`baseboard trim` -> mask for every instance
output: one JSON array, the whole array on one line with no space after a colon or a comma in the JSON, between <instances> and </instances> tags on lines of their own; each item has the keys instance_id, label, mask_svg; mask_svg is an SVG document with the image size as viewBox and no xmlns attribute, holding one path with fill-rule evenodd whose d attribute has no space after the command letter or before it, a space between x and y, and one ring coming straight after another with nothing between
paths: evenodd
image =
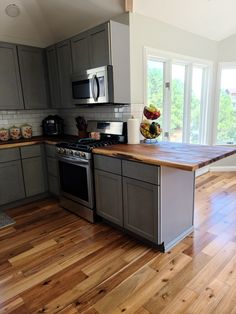
<instances>
[{"instance_id":1,"label":"baseboard trim","mask_svg":"<svg viewBox=\"0 0 236 314\"><path fill-rule=\"evenodd\" d=\"M236 166L212 166L214 167L210 167L209 171L212 172L236 172Z\"/></svg>"},{"instance_id":2,"label":"baseboard trim","mask_svg":"<svg viewBox=\"0 0 236 314\"><path fill-rule=\"evenodd\" d=\"M209 168L211 167L207 166L196 170L195 175L196 173L196 177L200 176L208 172L209 172Z\"/></svg>"}]
</instances>

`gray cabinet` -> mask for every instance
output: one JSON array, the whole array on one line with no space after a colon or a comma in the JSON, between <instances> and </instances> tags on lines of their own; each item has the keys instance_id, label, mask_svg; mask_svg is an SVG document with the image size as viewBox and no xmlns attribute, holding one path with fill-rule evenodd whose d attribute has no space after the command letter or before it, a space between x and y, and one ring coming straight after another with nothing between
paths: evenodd
<instances>
[{"instance_id":1,"label":"gray cabinet","mask_svg":"<svg viewBox=\"0 0 236 314\"><path fill-rule=\"evenodd\" d=\"M100 25L88 31L89 46L90 60L91 67L94 68L102 66L111 64L110 51L110 46L109 27L109 23L105 23L105 24Z\"/></svg>"},{"instance_id":2,"label":"gray cabinet","mask_svg":"<svg viewBox=\"0 0 236 314\"><path fill-rule=\"evenodd\" d=\"M97 214L106 219L120 226L123 226L123 217L122 194L122 177L119 175L99 170L95 170L95 179L96 201L96 208Z\"/></svg>"},{"instance_id":3,"label":"gray cabinet","mask_svg":"<svg viewBox=\"0 0 236 314\"><path fill-rule=\"evenodd\" d=\"M58 165L58 161L56 157L56 149L55 145L46 144L45 146L46 152L47 173L48 175L48 186L49 192L57 196L59 196L60 192L60 183Z\"/></svg>"},{"instance_id":4,"label":"gray cabinet","mask_svg":"<svg viewBox=\"0 0 236 314\"><path fill-rule=\"evenodd\" d=\"M125 229L132 231L132 232L157 244L158 228L158 186L152 184L129 178L123 177L123 188L124 210L124 225Z\"/></svg>"},{"instance_id":5,"label":"gray cabinet","mask_svg":"<svg viewBox=\"0 0 236 314\"><path fill-rule=\"evenodd\" d=\"M89 30L79 34L71 39L72 56L73 64L73 72L77 72L91 68L94 68L102 66L111 64L110 51L109 23L105 23Z\"/></svg>"},{"instance_id":6,"label":"gray cabinet","mask_svg":"<svg viewBox=\"0 0 236 314\"><path fill-rule=\"evenodd\" d=\"M33 145L31 146L22 147L21 150L22 162L24 178L26 194L27 198L28 197L44 193L47 191L47 178L46 167L45 162L44 149L43 145Z\"/></svg>"},{"instance_id":7,"label":"gray cabinet","mask_svg":"<svg viewBox=\"0 0 236 314\"><path fill-rule=\"evenodd\" d=\"M0 99L1 97L0 106L0 110L5 109L23 109L24 107L22 93L20 78L18 62L17 55L17 50L16 45L9 44L5 43L0 43Z\"/></svg>"},{"instance_id":8,"label":"gray cabinet","mask_svg":"<svg viewBox=\"0 0 236 314\"><path fill-rule=\"evenodd\" d=\"M72 86L71 82L72 66L71 51L70 40L67 40L57 44L57 51L58 63L59 83L61 95L61 99L60 106L63 108L69 107L73 107L72 100Z\"/></svg>"},{"instance_id":9,"label":"gray cabinet","mask_svg":"<svg viewBox=\"0 0 236 314\"><path fill-rule=\"evenodd\" d=\"M101 155L94 155L95 177L96 205L97 214L105 219L118 225L124 227L124 229L152 242L158 245L158 223L159 201L159 182L160 170L158 166L147 165L139 162L128 161Z\"/></svg>"},{"instance_id":10,"label":"gray cabinet","mask_svg":"<svg viewBox=\"0 0 236 314\"><path fill-rule=\"evenodd\" d=\"M28 109L42 109L48 107L48 98L47 79L46 70L45 53L43 49L33 47L23 46L18 46L18 53L22 85L24 98L25 108Z\"/></svg>"},{"instance_id":11,"label":"gray cabinet","mask_svg":"<svg viewBox=\"0 0 236 314\"><path fill-rule=\"evenodd\" d=\"M50 99L51 107L53 108L57 108L61 106L61 98L60 91L59 76L58 67L57 50L55 45L51 46L46 49L47 63L49 80L50 94Z\"/></svg>"},{"instance_id":12,"label":"gray cabinet","mask_svg":"<svg viewBox=\"0 0 236 314\"><path fill-rule=\"evenodd\" d=\"M22 172L21 161L17 160L15 161L0 163L0 179L1 177L0 184L0 205L2 205L25 198L25 194L24 185ZM0 150L0 154L1 156L1 152Z\"/></svg>"},{"instance_id":13,"label":"gray cabinet","mask_svg":"<svg viewBox=\"0 0 236 314\"><path fill-rule=\"evenodd\" d=\"M73 72L79 72L83 70L87 70L87 69L91 68L90 58L89 51L89 47L88 32L84 32L76 36L71 39L72 59L73 68Z\"/></svg>"},{"instance_id":14,"label":"gray cabinet","mask_svg":"<svg viewBox=\"0 0 236 314\"><path fill-rule=\"evenodd\" d=\"M25 185L26 192L26 196L28 197L44 193L47 191L47 182L45 165L44 160L42 157L35 157L31 158L22 160L23 169Z\"/></svg>"}]
</instances>

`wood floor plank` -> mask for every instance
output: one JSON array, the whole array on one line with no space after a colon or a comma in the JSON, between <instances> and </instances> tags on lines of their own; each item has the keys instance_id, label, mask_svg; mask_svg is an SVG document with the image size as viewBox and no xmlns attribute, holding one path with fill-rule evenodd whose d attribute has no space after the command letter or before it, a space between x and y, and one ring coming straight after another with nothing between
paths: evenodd
<instances>
[{"instance_id":1,"label":"wood floor plank","mask_svg":"<svg viewBox=\"0 0 236 314\"><path fill-rule=\"evenodd\" d=\"M149 314L162 313L214 313L221 314L236 313L235 299L236 295L236 173L208 173L196 179L195 231L168 253L162 253L103 223L91 224L60 207L57 200L51 199L35 202L7 210L7 214L17 221L15 225L0 231L0 313L22 314L43 313L57 313L66 314L85 313L89 314L124 313Z\"/></svg>"}]
</instances>

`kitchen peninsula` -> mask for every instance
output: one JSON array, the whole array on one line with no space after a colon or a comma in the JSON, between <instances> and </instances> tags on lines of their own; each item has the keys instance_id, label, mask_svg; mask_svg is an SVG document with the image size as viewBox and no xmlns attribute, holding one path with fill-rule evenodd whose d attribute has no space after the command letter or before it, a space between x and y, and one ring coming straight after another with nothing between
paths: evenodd
<instances>
[{"instance_id":1,"label":"kitchen peninsula","mask_svg":"<svg viewBox=\"0 0 236 314\"><path fill-rule=\"evenodd\" d=\"M216 146L194 145L163 142L164 143L130 145L120 144L107 147L94 149L95 184L97 208L97 214L112 223L121 227L126 231L148 241L164 251L168 250L193 231L195 178L195 171L216 161L236 153L236 149L222 146Z\"/></svg>"}]
</instances>

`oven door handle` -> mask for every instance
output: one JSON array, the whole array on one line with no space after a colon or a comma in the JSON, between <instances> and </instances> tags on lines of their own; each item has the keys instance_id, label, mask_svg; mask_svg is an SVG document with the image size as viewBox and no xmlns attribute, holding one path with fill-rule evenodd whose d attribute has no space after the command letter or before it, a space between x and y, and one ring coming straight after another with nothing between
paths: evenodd
<instances>
[{"instance_id":1,"label":"oven door handle","mask_svg":"<svg viewBox=\"0 0 236 314\"><path fill-rule=\"evenodd\" d=\"M77 165L88 165L89 163L89 161L85 159L81 159L76 157L77 158L69 157L62 157L58 156L58 160L59 160L63 162L70 163Z\"/></svg>"}]
</instances>

